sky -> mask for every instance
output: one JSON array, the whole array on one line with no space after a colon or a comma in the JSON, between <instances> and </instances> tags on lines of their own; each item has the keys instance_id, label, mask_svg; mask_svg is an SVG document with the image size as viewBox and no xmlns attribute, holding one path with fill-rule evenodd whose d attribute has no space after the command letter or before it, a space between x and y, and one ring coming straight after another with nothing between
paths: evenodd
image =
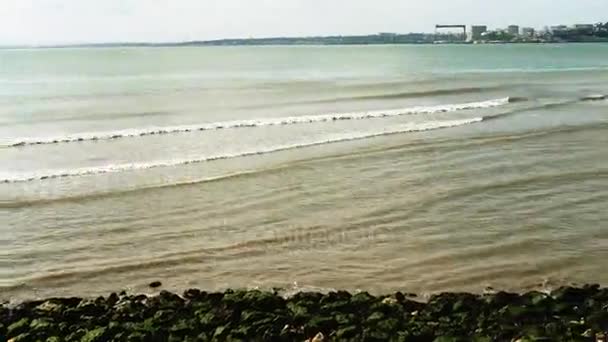
<instances>
[{"instance_id":1,"label":"sky","mask_svg":"<svg viewBox=\"0 0 608 342\"><path fill-rule=\"evenodd\" d=\"M606 22L608 18L608 0L0 0L0 45L30 45L117 42L167 42L229 38L364 34L382 32L434 32L434 24L483 24L492 27L504 27L511 24L541 28L547 25Z\"/></svg>"}]
</instances>

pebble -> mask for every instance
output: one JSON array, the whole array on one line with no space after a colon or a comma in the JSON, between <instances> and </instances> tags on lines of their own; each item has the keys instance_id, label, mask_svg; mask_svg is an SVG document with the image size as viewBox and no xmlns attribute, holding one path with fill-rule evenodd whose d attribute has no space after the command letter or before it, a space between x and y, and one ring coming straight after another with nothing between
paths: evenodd
<instances>
[{"instance_id":1,"label":"pebble","mask_svg":"<svg viewBox=\"0 0 608 342\"><path fill-rule=\"evenodd\" d=\"M312 342L324 342L325 340L325 335L324 337L323 333L319 332L311 341Z\"/></svg>"},{"instance_id":2,"label":"pebble","mask_svg":"<svg viewBox=\"0 0 608 342\"><path fill-rule=\"evenodd\" d=\"M151 282L149 285L150 288L157 288L162 286L162 283L159 281L153 281L155 282Z\"/></svg>"}]
</instances>

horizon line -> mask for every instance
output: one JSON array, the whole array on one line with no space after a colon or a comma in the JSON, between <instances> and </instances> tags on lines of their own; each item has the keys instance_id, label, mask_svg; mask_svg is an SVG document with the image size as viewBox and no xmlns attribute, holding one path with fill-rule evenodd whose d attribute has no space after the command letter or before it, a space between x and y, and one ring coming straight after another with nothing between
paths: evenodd
<instances>
[{"instance_id":1,"label":"horizon line","mask_svg":"<svg viewBox=\"0 0 608 342\"><path fill-rule=\"evenodd\" d=\"M0 44L0 49L14 48L64 48L77 47L130 46L170 46L190 44L201 44L228 41L262 40L271 39L303 39L326 38L351 37L358 37L379 36L383 34L403 35L426 34L431 35L437 32L421 32L410 32L406 33L392 32L381 32L362 34L336 34L316 35L286 36L230 37L209 39L205 39L166 41L115 41L93 42L74 42L60 43L38 44ZM522 27L530 27L537 30L537 27L516 25ZM476 26L479 24L467 25L467 27ZM597 22L592 25L601 24L603 22ZM545 26L542 28L549 27L556 25ZM577 25L572 23L570 26Z\"/></svg>"}]
</instances>

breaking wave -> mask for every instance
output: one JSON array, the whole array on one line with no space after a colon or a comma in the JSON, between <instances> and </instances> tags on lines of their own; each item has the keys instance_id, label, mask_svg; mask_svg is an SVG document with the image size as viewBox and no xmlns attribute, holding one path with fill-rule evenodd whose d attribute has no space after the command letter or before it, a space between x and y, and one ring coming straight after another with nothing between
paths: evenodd
<instances>
[{"instance_id":1,"label":"breaking wave","mask_svg":"<svg viewBox=\"0 0 608 342\"><path fill-rule=\"evenodd\" d=\"M157 135L184 133L201 131L250 127L273 126L327 122L346 120L355 120L390 117L406 115L443 113L464 110L490 108L506 105L513 101L510 97L477 102L416 107L390 110L315 115L243 120L207 123L198 125L163 127L153 127L149 128L121 130L109 132L103 132L83 133L58 137L36 138L21 138L4 145L4 147L17 147L31 145L56 144L89 141L113 140L117 139Z\"/></svg>"},{"instance_id":2,"label":"breaking wave","mask_svg":"<svg viewBox=\"0 0 608 342\"><path fill-rule=\"evenodd\" d=\"M548 73L571 72L599 71L608 71L608 66L583 66L581 67L545 67L537 68L533 67L529 68L504 68L492 69L486 68L470 69L466 69L455 71L446 71L446 73L456 74L471 73L487 73L491 74L508 73Z\"/></svg>"},{"instance_id":3,"label":"breaking wave","mask_svg":"<svg viewBox=\"0 0 608 342\"><path fill-rule=\"evenodd\" d=\"M459 95L488 92L492 91L507 90L514 87L513 85L499 85L495 86L473 87L450 88L436 89L422 91L389 93L369 95L365 95L338 97L310 100L296 101L268 104L247 106L243 106L244 109L276 107L280 107L297 104L323 104L350 101L388 100L401 99L435 97L440 96ZM517 102L512 100L517 99L517 98L510 97L510 102Z\"/></svg>"},{"instance_id":4,"label":"breaking wave","mask_svg":"<svg viewBox=\"0 0 608 342\"><path fill-rule=\"evenodd\" d=\"M606 100L608 97L608 95L598 94L593 94L595 95L590 95L586 96L581 99L583 101L597 101Z\"/></svg>"},{"instance_id":5,"label":"breaking wave","mask_svg":"<svg viewBox=\"0 0 608 342\"><path fill-rule=\"evenodd\" d=\"M230 154L222 154L214 155L193 159L180 159L139 163L133 163L96 167L82 168L58 171L51 171L47 173L25 174L7 178L0 180L1 183L13 183L81 176L132 171L193 164L201 163L211 161L266 154L283 151L333 143L342 142L402 133L426 131L459 126L480 122L485 120L481 117L459 120L432 121L423 123L413 123L402 125L392 129L388 129L376 132L366 133L354 133L334 135L326 139L313 141L305 143L275 146L264 149L259 149Z\"/></svg>"}]
</instances>

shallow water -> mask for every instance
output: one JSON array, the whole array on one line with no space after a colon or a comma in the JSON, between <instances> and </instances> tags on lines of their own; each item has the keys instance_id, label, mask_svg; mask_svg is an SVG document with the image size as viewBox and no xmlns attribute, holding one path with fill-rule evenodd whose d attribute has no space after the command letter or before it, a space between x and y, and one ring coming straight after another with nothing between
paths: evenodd
<instances>
[{"instance_id":1,"label":"shallow water","mask_svg":"<svg viewBox=\"0 0 608 342\"><path fill-rule=\"evenodd\" d=\"M608 234L608 101L587 96L608 94L608 44L571 44L563 45L305 47L147 48L0 50L0 290L2 299L57 295L90 295L125 289L144 292L149 281L161 279L167 289L247 287L338 288L384 292L397 290L424 293L452 290L482 291L486 286L516 290L589 282L607 284Z\"/></svg>"}]
</instances>

